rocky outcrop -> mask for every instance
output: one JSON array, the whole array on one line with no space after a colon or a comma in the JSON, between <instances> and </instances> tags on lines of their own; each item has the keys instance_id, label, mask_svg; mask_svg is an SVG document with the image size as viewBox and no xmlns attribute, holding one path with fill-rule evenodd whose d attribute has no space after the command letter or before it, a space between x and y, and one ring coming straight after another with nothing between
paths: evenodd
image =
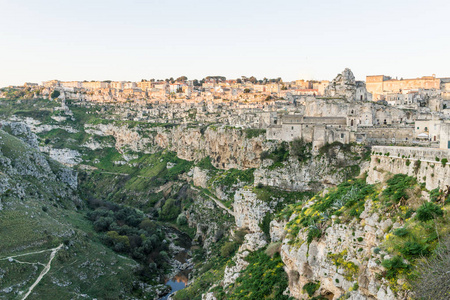
<instances>
[{"instance_id":1,"label":"rocky outcrop","mask_svg":"<svg viewBox=\"0 0 450 300\"><path fill-rule=\"evenodd\" d=\"M241 271L245 269L249 264L245 259L251 252L258 250L266 246L267 242L263 233L252 233L245 235L245 241L240 247L237 253L232 260L233 264L227 266L224 272L223 285L226 286L234 283L239 276Z\"/></svg>"},{"instance_id":2,"label":"rocky outcrop","mask_svg":"<svg viewBox=\"0 0 450 300\"><path fill-rule=\"evenodd\" d=\"M43 146L45 147L39 147L41 151L48 154L51 158L59 162L60 163L71 167L78 164L82 161L81 155L78 151L69 149L59 149Z\"/></svg>"},{"instance_id":3,"label":"rocky outcrop","mask_svg":"<svg viewBox=\"0 0 450 300\"><path fill-rule=\"evenodd\" d=\"M377 275L385 271L380 262L386 253L380 250L374 251L382 242L390 228L397 228L401 225L393 222L389 219L381 221L377 212L372 207L372 200L367 200L364 211L360 216L360 221L354 220L348 224L341 224L337 221L339 217L333 216L331 226L326 229L319 240L313 240L309 245L306 241L308 229L301 229L295 240L295 242L285 237L281 250L281 254L289 280L290 295L298 299L307 299L308 295L303 289L304 285L311 282L319 282L320 286L314 295L317 296L321 295L329 299L337 299L344 294L351 299L375 299L392 300L397 299L384 278L380 279ZM280 223L274 220L271 224L271 241L278 241L283 234L280 230ZM290 219L296 218L295 213Z\"/></svg>"},{"instance_id":4,"label":"rocky outcrop","mask_svg":"<svg viewBox=\"0 0 450 300\"><path fill-rule=\"evenodd\" d=\"M241 228L248 228L252 232L261 232L259 225L262 221L267 212L273 212L272 207L276 207L276 203L267 203L263 201L258 199L256 194L249 190L244 189L240 189L235 193L233 206L236 225Z\"/></svg>"},{"instance_id":5,"label":"rocky outcrop","mask_svg":"<svg viewBox=\"0 0 450 300\"><path fill-rule=\"evenodd\" d=\"M356 93L356 83L355 78L352 72L348 67L343 72L337 75L335 79L332 80L325 90L325 96L330 97L343 98L349 100L354 100Z\"/></svg>"},{"instance_id":6,"label":"rocky outcrop","mask_svg":"<svg viewBox=\"0 0 450 300\"><path fill-rule=\"evenodd\" d=\"M322 188L337 185L349 177L355 176L359 174L359 170L365 168L368 162L362 160L361 158L366 150L362 147L353 145L349 151L344 151L340 146L330 148L326 155L318 155L305 162L300 163L295 157L290 157L289 161L284 162L282 167L275 168L271 168L272 160L264 160L261 167L255 170L254 174L255 180L255 185L261 184L265 186L272 186L286 190L305 191L312 190L316 191Z\"/></svg>"},{"instance_id":7,"label":"rocky outcrop","mask_svg":"<svg viewBox=\"0 0 450 300\"><path fill-rule=\"evenodd\" d=\"M266 141L263 135L251 138L247 138L244 131L240 129L230 128L225 127L221 128L209 127L206 129L198 128L190 128L186 126L160 127L138 128L129 128L125 126L117 126L113 124L105 124L93 125L87 124L85 127L86 132L90 134L102 136L113 136L116 141L115 148L122 152L127 149L137 152L152 153L162 149L166 149L176 152L178 157L189 161L202 159L209 156L213 165L218 168L222 169L239 168L237 169L255 168L260 165L260 152L270 149L273 143ZM99 145L90 145L97 147Z\"/></svg>"},{"instance_id":8,"label":"rocky outcrop","mask_svg":"<svg viewBox=\"0 0 450 300\"><path fill-rule=\"evenodd\" d=\"M33 133L29 126L28 127L25 123L19 122L12 122L2 121L1 124L1 128L7 132L20 139L29 145L33 148L37 149L39 144L37 136Z\"/></svg>"},{"instance_id":9,"label":"rocky outcrop","mask_svg":"<svg viewBox=\"0 0 450 300\"><path fill-rule=\"evenodd\" d=\"M207 187L209 178L208 174L208 170L205 170L198 167L194 167L192 171L192 176L193 184L200 187L205 188Z\"/></svg>"}]
</instances>

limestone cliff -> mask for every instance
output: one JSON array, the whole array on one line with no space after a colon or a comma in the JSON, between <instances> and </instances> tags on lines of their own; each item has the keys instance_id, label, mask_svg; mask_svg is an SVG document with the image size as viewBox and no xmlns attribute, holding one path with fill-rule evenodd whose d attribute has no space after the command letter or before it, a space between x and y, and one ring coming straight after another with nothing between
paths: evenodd
<instances>
[{"instance_id":1,"label":"limestone cliff","mask_svg":"<svg viewBox=\"0 0 450 300\"><path fill-rule=\"evenodd\" d=\"M236 168L241 169L258 167L260 164L260 152L270 149L273 143L266 141L263 135L247 138L244 130L224 127L219 128L211 127L204 129L198 127L192 128L185 126L137 128L129 128L125 126L116 126L112 124L105 125L101 124L99 125L86 125L86 131L91 134L102 136L110 135L114 137L116 142L115 146L117 150L124 151L127 149L137 152L142 152L151 153L163 149L168 149L177 153L179 158L191 161L200 159L209 156L214 166L221 169L225 169Z\"/></svg>"},{"instance_id":2,"label":"limestone cliff","mask_svg":"<svg viewBox=\"0 0 450 300\"><path fill-rule=\"evenodd\" d=\"M367 150L363 147L359 146L352 146L347 149L341 145L337 144L326 148L324 150L308 160L301 162L294 157L290 157L288 161L284 162L282 166L273 168L271 160L265 160L260 168L256 169L254 173L255 179L255 185L261 184L265 186L272 186L287 190L303 191L310 190L318 191L322 188L336 185L349 178L359 174L360 169L367 168L368 162L363 159Z\"/></svg>"}]
</instances>

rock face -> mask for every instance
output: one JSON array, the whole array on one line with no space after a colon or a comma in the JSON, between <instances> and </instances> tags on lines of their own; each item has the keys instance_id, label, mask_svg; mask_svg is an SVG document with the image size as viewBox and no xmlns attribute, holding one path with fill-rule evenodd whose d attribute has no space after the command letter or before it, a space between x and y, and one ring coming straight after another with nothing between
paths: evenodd
<instances>
[{"instance_id":1,"label":"rock face","mask_svg":"<svg viewBox=\"0 0 450 300\"><path fill-rule=\"evenodd\" d=\"M366 150L362 147L356 146L352 146L350 151L344 151L337 146L330 149L326 155L313 157L305 162L301 163L297 159L292 157L281 167L272 169L270 160L265 160L260 168L256 169L254 173L255 181L255 185L261 184L267 186L274 186L282 189L300 191L317 190L324 187L330 186L334 186L340 183L352 174L359 175L359 168L364 168L368 163L360 159Z\"/></svg>"},{"instance_id":2,"label":"rock face","mask_svg":"<svg viewBox=\"0 0 450 300\"><path fill-rule=\"evenodd\" d=\"M208 174L208 170L205 170L198 167L194 167L192 171L192 175L193 183L195 186L198 186L206 189L209 178Z\"/></svg>"},{"instance_id":3,"label":"rock face","mask_svg":"<svg viewBox=\"0 0 450 300\"><path fill-rule=\"evenodd\" d=\"M2 129L6 131L20 139L29 145L33 148L37 149L39 144L37 136L33 133L27 125L21 122L10 122L2 121L1 124Z\"/></svg>"},{"instance_id":4,"label":"rock face","mask_svg":"<svg viewBox=\"0 0 450 300\"><path fill-rule=\"evenodd\" d=\"M223 284L226 286L235 282L236 279L240 276L240 272L247 267L249 263L244 259L252 252L258 250L266 246L267 242L265 238L263 233L252 233L245 235L245 241L240 247L237 254L233 258L234 266L227 266L224 273Z\"/></svg>"},{"instance_id":5,"label":"rock face","mask_svg":"<svg viewBox=\"0 0 450 300\"><path fill-rule=\"evenodd\" d=\"M344 98L348 100L354 100L356 93L356 83L355 78L352 72L348 67L343 72L337 75L335 79L332 80L325 90L325 96L328 97Z\"/></svg>"},{"instance_id":6,"label":"rock face","mask_svg":"<svg viewBox=\"0 0 450 300\"><path fill-rule=\"evenodd\" d=\"M284 239L280 254L286 266L286 271L289 277L289 287L291 296L301 300L309 297L302 289L305 284L311 282L320 282L320 287L313 296L321 295L329 299L337 299L350 290L350 299L385 299L393 300L397 298L390 289L385 279L379 280L376 274L385 271L380 263L384 251L374 253L374 248L381 244L385 237L388 230L393 225L398 228L400 224L393 224L391 220L379 221L379 216L372 206L372 200L366 202L364 211L361 215L361 222L355 220L348 224L340 224L335 217L331 225L318 241L314 240L308 246L306 242L308 229L300 230L297 239L299 243L292 245L288 239ZM280 223L273 221L271 225L271 241L279 241L282 236ZM355 291L353 286L357 282L359 286Z\"/></svg>"},{"instance_id":7,"label":"rock face","mask_svg":"<svg viewBox=\"0 0 450 300\"><path fill-rule=\"evenodd\" d=\"M49 156L60 163L71 167L75 165L76 165L82 161L81 156L81 155L78 151L69 149L57 149L49 147L41 147L40 150L45 153L48 153Z\"/></svg>"},{"instance_id":8,"label":"rock face","mask_svg":"<svg viewBox=\"0 0 450 300\"><path fill-rule=\"evenodd\" d=\"M262 221L267 212L272 212L272 207L276 207L276 203L267 203L263 201L258 199L256 194L251 191L244 189L240 189L235 193L233 205L236 225L241 228L248 228L252 232L261 232L259 225Z\"/></svg>"},{"instance_id":9,"label":"rock face","mask_svg":"<svg viewBox=\"0 0 450 300\"><path fill-rule=\"evenodd\" d=\"M86 132L97 135L104 136L110 135L114 137L116 141L115 146L117 150L122 151L128 148L133 151L149 153L153 153L161 149L166 149L176 152L179 158L191 161L198 160L210 155L212 164L217 168L224 169L236 168L240 169L255 168L260 165L260 156L261 152L269 149L273 143L266 141L264 135L250 138L247 138L244 131L240 129L230 128L220 128L208 127L207 129L197 128L190 128L186 126L176 126L168 128L162 127L144 128L146 129L135 128L131 129L124 126L116 126L112 124L105 125L102 124L98 125L86 125Z\"/></svg>"}]
</instances>

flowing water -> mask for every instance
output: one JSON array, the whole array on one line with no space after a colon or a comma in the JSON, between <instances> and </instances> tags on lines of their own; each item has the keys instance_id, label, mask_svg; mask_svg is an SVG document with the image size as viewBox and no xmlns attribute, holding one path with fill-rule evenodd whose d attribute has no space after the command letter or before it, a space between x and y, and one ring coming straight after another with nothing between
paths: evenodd
<instances>
[{"instance_id":1,"label":"flowing water","mask_svg":"<svg viewBox=\"0 0 450 300\"><path fill-rule=\"evenodd\" d=\"M173 294L173 293L186 287L187 282L188 280L187 276L181 273L180 273L173 278L167 281L166 284L167 285L171 287L171 292L165 296L159 299L162 300L167 300L169 296Z\"/></svg>"}]
</instances>

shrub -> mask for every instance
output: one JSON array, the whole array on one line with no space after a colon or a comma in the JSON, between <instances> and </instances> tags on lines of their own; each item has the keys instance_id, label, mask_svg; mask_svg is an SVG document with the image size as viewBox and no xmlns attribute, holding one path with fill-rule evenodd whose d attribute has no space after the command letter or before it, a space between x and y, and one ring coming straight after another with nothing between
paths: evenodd
<instances>
[{"instance_id":1,"label":"shrub","mask_svg":"<svg viewBox=\"0 0 450 300\"><path fill-rule=\"evenodd\" d=\"M259 225L260 229L265 233L267 237L270 237L270 223L273 218L273 215L270 213L266 213L262 221Z\"/></svg>"},{"instance_id":2,"label":"shrub","mask_svg":"<svg viewBox=\"0 0 450 300\"><path fill-rule=\"evenodd\" d=\"M434 252L434 255L429 259L420 261L417 265L417 278L412 280L411 285L417 299L448 299L448 295L450 295L450 279L449 275L450 265L450 240L446 240L438 246Z\"/></svg>"},{"instance_id":3,"label":"shrub","mask_svg":"<svg viewBox=\"0 0 450 300\"><path fill-rule=\"evenodd\" d=\"M408 209L405 214L404 218L407 219L411 218L411 217L415 211L412 209Z\"/></svg>"},{"instance_id":4,"label":"shrub","mask_svg":"<svg viewBox=\"0 0 450 300\"><path fill-rule=\"evenodd\" d=\"M405 228L399 228L394 231L394 235L399 236L399 237L406 236L408 234L408 230Z\"/></svg>"},{"instance_id":5,"label":"shrub","mask_svg":"<svg viewBox=\"0 0 450 300\"><path fill-rule=\"evenodd\" d=\"M178 205L176 200L171 198L169 198L165 203L161 210L160 219L165 220L174 220L180 214L181 210L180 206Z\"/></svg>"},{"instance_id":6,"label":"shrub","mask_svg":"<svg viewBox=\"0 0 450 300\"><path fill-rule=\"evenodd\" d=\"M441 161L443 167L447 164L448 160L447 158L443 158Z\"/></svg>"},{"instance_id":7,"label":"shrub","mask_svg":"<svg viewBox=\"0 0 450 300\"><path fill-rule=\"evenodd\" d=\"M281 247L282 243L280 242L276 242L274 243L270 243L266 250L265 249L265 254L268 256L273 257L275 254L280 252Z\"/></svg>"},{"instance_id":8,"label":"shrub","mask_svg":"<svg viewBox=\"0 0 450 300\"><path fill-rule=\"evenodd\" d=\"M238 244L235 242L230 242L228 241L221 247L220 252L222 257L227 258L231 256L238 248Z\"/></svg>"},{"instance_id":9,"label":"shrub","mask_svg":"<svg viewBox=\"0 0 450 300\"><path fill-rule=\"evenodd\" d=\"M406 166L408 166L412 163L411 162L408 158L406 161Z\"/></svg>"},{"instance_id":10,"label":"shrub","mask_svg":"<svg viewBox=\"0 0 450 300\"><path fill-rule=\"evenodd\" d=\"M197 166L202 169L211 170L215 170L216 168L212 165L211 160L209 156L206 157L202 159L202 160L198 162Z\"/></svg>"},{"instance_id":11,"label":"shrub","mask_svg":"<svg viewBox=\"0 0 450 300\"><path fill-rule=\"evenodd\" d=\"M311 157L311 152L310 154L312 144L304 142L304 141L305 140L296 138L291 143L291 155L296 156L300 162L308 161Z\"/></svg>"},{"instance_id":12,"label":"shrub","mask_svg":"<svg viewBox=\"0 0 450 300\"><path fill-rule=\"evenodd\" d=\"M417 175L419 168L420 170L421 163L420 159L419 161L418 159L416 162L415 160L414 167L414 173L416 173Z\"/></svg>"},{"instance_id":13,"label":"shrub","mask_svg":"<svg viewBox=\"0 0 450 300\"><path fill-rule=\"evenodd\" d=\"M317 290L318 290L320 286L320 282L308 282L310 283L306 283L303 287L302 290L308 294L310 298Z\"/></svg>"},{"instance_id":14,"label":"shrub","mask_svg":"<svg viewBox=\"0 0 450 300\"><path fill-rule=\"evenodd\" d=\"M416 183L416 179L414 177L408 176L404 174L396 174L391 178L387 181L388 187L383 191L382 195L386 197L388 200L392 200L397 204L403 197L406 201L409 197L405 191Z\"/></svg>"},{"instance_id":15,"label":"shrub","mask_svg":"<svg viewBox=\"0 0 450 300\"><path fill-rule=\"evenodd\" d=\"M399 256L394 256L392 259L388 260L383 260L382 262L382 266L386 268L386 278L391 279L396 278L397 274L406 270L410 267L409 265L403 262L403 258Z\"/></svg>"},{"instance_id":16,"label":"shrub","mask_svg":"<svg viewBox=\"0 0 450 300\"><path fill-rule=\"evenodd\" d=\"M426 256L429 254L429 248L427 245L423 245L413 241L409 241L404 244L400 250L400 251L403 255L411 257Z\"/></svg>"},{"instance_id":17,"label":"shrub","mask_svg":"<svg viewBox=\"0 0 450 300\"><path fill-rule=\"evenodd\" d=\"M52 95L50 95L52 99L58 98L60 96L60 92L56 90L55 90L50 94Z\"/></svg>"},{"instance_id":18,"label":"shrub","mask_svg":"<svg viewBox=\"0 0 450 300\"><path fill-rule=\"evenodd\" d=\"M177 217L177 221L176 221L179 226L182 226L187 224L187 219L186 217L183 213L181 214Z\"/></svg>"},{"instance_id":19,"label":"shrub","mask_svg":"<svg viewBox=\"0 0 450 300\"><path fill-rule=\"evenodd\" d=\"M361 237L359 237L357 238L358 242L362 242L363 240L363 238Z\"/></svg>"},{"instance_id":20,"label":"shrub","mask_svg":"<svg viewBox=\"0 0 450 300\"><path fill-rule=\"evenodd\" d=\"M430 202L427 202L420 206L417 211L417 215L416 215L418 220L424 222L434 219L434 218L443 216L443 211L439 206L435 204Z\"/></svg>"},{"instance_id":21,"label":"shrub","mask_svg":"<svg viewBox=\"0 0 450 300\"><path fill-rule=\"evenodd\" d=\"M266 133L266 130L264 129L254 129L248 128L250 129L245 129L246 137L246 138L250 139L254 137L257 137Z\"/></svg>"},{"instance_id":22,"label":"shrub","mask_svg":"<svg viewBox=\"0 0 450 300\"><path fill-rule=\"evenodd\" d=\"M321 236L321 231L318 227L314 226L310 226L307 236L307 240L308 244L312 242L314 238L320 238Z\"/></svg>"}]
</instances>

